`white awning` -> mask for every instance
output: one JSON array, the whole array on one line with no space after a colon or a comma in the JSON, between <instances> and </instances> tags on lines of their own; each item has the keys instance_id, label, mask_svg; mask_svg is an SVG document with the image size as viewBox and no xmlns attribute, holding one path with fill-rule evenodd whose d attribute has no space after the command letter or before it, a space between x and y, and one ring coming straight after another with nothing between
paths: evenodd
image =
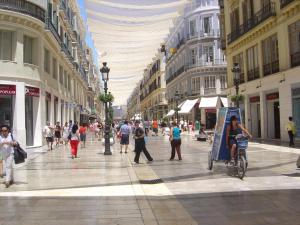
<instances>
[{"instance_id":1,"label":"white awning","mask_svg":"<svg viewBox=\"0 0 300 225\"><path fill-rule=\"evenodd\" d=\"M170 117L174 115L175 113L175 111L174 110L170 110L166 116L166 117Z\"/></svg>"},{"instance_id":2,"label":"white awning","mask_svg":"<svg viewBox=\"0 0 300 225\"><path fill-rule=\"evenodd\" d=\"M224 107L228 107L228 99L224 97L220 97L222 103Z\"/></svg>"},{"instance_id":3,"label":"white awning","mask_svg":"<svg viewBox=\"0 0 300 225\"><path fill-rule=\"evenodd\" d=\"M179 113L180 114L186 114L190 113L190 112L195 105L198 101L198 99L193 99L195 100L186 100L183 105L182 105L180 110Z\"/></svg>"},{"instance_id":4,"label":"white awning","mask_svg":"<svg viewBox=\"0 0 300 225\"><path fill-rule=\"evenodd\" d=\"M201 97L199 108L216 108L218 100L218 97L203 97L202 99Z\"/></svg>"}]
</instances>

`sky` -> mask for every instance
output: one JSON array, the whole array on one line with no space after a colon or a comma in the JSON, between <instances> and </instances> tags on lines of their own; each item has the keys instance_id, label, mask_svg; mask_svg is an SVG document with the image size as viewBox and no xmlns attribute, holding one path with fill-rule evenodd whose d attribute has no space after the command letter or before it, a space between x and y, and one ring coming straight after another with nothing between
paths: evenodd
<instances>
[{"instance_id":1,"label":"sky","mask_svg":"<svg viewBox=\"0 0 300 225\"><path fill-rule=\"evenodd\" d=\"M108 85L109 89L115 97L114 105L124 105L137 84L143 77L143 72L153 60L170 29L173 25L173 19L179 15L178 11L182 8L187 0L77 0L79 4L84 21L86 22L89 33L86 38L88 45L95 50L94 52L99 62L107 62L111 70L110 75L110 79Z\"/></svg>"}]
</instances>

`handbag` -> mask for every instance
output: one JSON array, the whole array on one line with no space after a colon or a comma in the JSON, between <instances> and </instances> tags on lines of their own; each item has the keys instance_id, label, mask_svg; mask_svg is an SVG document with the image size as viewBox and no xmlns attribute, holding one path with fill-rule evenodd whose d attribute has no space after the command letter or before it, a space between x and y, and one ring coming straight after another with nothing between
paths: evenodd
<instances>
[{"instance_id":1,"label":"handbag","mask_svg":"<svg viewBox=\"0 0 300 225\"><path fill-rule=\"evenodd\" d=\"M24 163L26 158L27 158L27 154L26 151L24 151L21 147L17 141L16 144L14 146L14 158L15 164L17 164ZM14 140L13 136L11 134L12 140Z\"/></svg>"}]
</instances>

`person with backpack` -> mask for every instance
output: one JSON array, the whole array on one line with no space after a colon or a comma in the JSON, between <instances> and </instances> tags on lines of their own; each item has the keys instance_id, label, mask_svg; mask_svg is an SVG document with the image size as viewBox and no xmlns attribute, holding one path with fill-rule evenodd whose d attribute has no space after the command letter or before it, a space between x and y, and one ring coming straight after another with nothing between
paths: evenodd
<instances>
[{"instance_id":1,"label":"person with backpack","mask_svg":"<svg viewBox=\"0 0 300 225\"><path fill-rule=\"evenodd\" d=\"M0 150L2 154L5 165L4 169L5 169L4 173L6 174L5 183L5 187L7 188L14 183L13 169L14 155L14 147L17 143L14 140L11 133L9 128L7 125L3 125L2 127L1 125L1 131L2 135L0 137Z\"/></svg>"},{"instance_id":2,"label":"person with backpack","mask_svg":"<svg viewBox=\"0 0 300 225\"><path fill-rule=\"evenodd\" d=\"M170 136L171 148L172 148L170 160L174 160L176 152L177 152L178 158L181 162L182 158L181 153L181 130L179 128L178 124L175 122L173 122L172 127L170 132Z\"/></svg>"}]
</instances>

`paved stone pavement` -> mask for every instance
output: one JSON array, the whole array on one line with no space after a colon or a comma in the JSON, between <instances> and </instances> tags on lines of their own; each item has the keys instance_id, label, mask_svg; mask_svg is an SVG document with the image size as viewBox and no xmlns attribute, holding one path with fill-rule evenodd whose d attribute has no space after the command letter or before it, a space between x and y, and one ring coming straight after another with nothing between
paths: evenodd
<instances>
[{"instance_id":1,"label":"paved stone pavement","mask_svg":"<svg viewBox=\"0 0 300 225\"><path fill-rule=\"evenodd\" d=\"M151 164L142 159L142 164L136 165L132 164L134 155L132 151L128 154L120 154L118 145L114 145L114 152L112 156L103 156L103 146L98 142L87 142L87 148L79 149L79 158L74 160L70 158L69 148L64 146L36 157L15 170L15 176L16 184L5 190L4 185L0 186L0 225L69 225L101 224L140 225L177 225L261 225L300 225L300 211L299 207L300 197L300 171L296 169L295 162L299 154L300 150L255 143L250 144L249 152L249 169L244 180L237 179L222 163L215 164L213 171L207 171L207 153L211 147L206 143L201 143L188 136L184 136L182 149L183 155L183 161L169 161L170 153L170 148L167 137L150 137L147 146L155 161ZM146 184L150 181L159 181L155 184Z\"/></svg>"}]
</instances>

